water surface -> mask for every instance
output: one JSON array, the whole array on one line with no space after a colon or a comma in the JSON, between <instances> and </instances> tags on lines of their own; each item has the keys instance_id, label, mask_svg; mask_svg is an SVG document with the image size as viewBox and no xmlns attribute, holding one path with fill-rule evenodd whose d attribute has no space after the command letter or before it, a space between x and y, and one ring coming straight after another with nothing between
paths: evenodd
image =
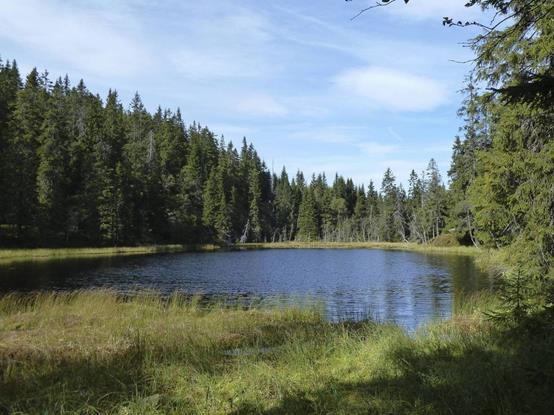
<instances>
[{"instance_id":1,"label":"water surface","mask_svg":"<svg viewBox=\"0 0 554 415\"><path fill-rule=\"evenodd\" d=\"M328 317L334 320L365 318L369 316L384 321L394 321L411 330L428 320L450 317L454 307L464 296L489 285L488 278L478 271L470 257L454 255L436 255L413 252L359 249L278 249L200 253L187 253L57 260L0 265L0 292L50 290L67 290L91 288L111 288L125 293L139 288L152 288L168 294L176 290L191 294L199 293L231 299L258 299L262 301L317 302L325 307Z\"/></svg>"}]
</instances>

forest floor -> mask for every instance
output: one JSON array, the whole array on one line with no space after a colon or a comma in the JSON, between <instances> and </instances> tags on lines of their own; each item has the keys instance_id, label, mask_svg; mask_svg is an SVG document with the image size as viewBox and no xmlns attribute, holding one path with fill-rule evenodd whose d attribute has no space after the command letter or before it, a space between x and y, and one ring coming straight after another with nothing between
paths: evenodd
<instances>
[{"instance_id":1,"label":"forest floor","mask_svg":"<svg viewBox=\"0 0 554 415\"><path fill-rule=\"evenodd\" d=\"M552 331L523 335L498 326L485 317L484 311L493 307L494 299L474 297L468 301L464 311L447 321L431 323L410 335L397 326L366 321L358 323L329 323L318 308L290 308L278 306L261 309L203 305L201 301L175 295L168 300L148 291L124 298L108 291L85 291L62 294L8 295L0 298L0 413L159 414L468 414L550 414L554 405L554 335Z\"/></svg>"}]
</instances>

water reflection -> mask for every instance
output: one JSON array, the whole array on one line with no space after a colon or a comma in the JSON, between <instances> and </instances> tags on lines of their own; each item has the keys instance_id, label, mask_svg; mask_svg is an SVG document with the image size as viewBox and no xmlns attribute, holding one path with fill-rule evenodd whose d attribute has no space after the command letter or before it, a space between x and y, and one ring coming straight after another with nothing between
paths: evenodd
<instances>
[{"instance_id":1,"label":"water reflection","mask_svg":"<svg viewBox=\"0 0 554 415\"><path fill-rule=\"evenodd\" d=\"M428 255L412 252L355 249L351 250L309 250L273 250L207 253L190 253L132 257L113 257L20 263L0 267L0 292L46 290L66 290L104 287L126 292L142 288L152 288L167 294L176 290L192 294L201 293L211 296L268 300L279 298L283 301L294 302L301 298L307 301L323 303L330 319L358 319L370 316L383 321L394 321L410 329L429 319L449 317L454 306L466 295L489 286L489 280L476 269L471 258L462 256Z\"/></svg>"}]
</instances>

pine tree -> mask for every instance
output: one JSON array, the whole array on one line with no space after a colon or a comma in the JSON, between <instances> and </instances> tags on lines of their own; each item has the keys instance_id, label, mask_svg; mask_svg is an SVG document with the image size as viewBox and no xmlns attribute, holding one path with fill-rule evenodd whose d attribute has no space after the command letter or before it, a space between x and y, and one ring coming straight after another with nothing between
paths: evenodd
<instances>
[{"instance_id":1,"label":"pine tree","mask_svg":"<svg viewBox=\"0 0 554 415\"><path fill-rule=\"evenodd\" d=\"M132 225L128 222L130 216L126 214L123 195L125 190L124 171L121 161L126 132L124 120L124 111L118 100L117 92L110 89L103 115L103 125L98 139L95 144L94 153L94 168L97 185L96 197L99 222L98 226L101 242L117 245L125 241L125 230Z\"/></svg>"},{"instance_id":2,"label":"pine tree","mask_svg":"<svg viewBox=\"0 0 554 415\"><path fill-rule=\"evenodd\" d=\"M38 223L38 202L36 184L38 165L38 149L40 145L41 130L46 112L48 95L47 88L48 84L45 76L40 77L37 70L33 69L26 78L25 85L17 94L14 110L10 121L11 141L10 145L11 151L10 156L16 169L11 179L9 191L10 199L10 210L8 214L13 217L13 222L17 225L18 237L29 237Z\"/></svg>"},{"instance_id":3,"label":"pine tree","mask_svg":"<svg viewBox=\"0 0 554 415\"><path fill-rule=\"evenodd\" d=\"M178 218L185 230L186 236L189 240L196 241L202 240L202 229L203 203L202 199L205 185L211 171L217 163L217 156L218 148L213 134L208 129L203 128L194 123L188 130L189 145L187 159L185 166L181 169L179 192L178 196L179 206Z\"/></svg>"},{"instance_id":4,"label":"pine tree","mask_svg":"<svg viewBox=\"0 0 554 415\"><path fill-rule=\"evenodd\" d=\"M11 201L11 185L16 167L12 151L11 129L9 123L15 104L18 91L21 86L21 81L16 61L3 63L0 58L0 193L2 196L0 199L0 224L9 222L9 216Z\"/></svg>"},{"instance_id":5,"label":"pine tree","mask_svg":"<svg viewBox=\"0 0 554 415\"><path fill-rule=\"evenodd\" d=\"M203 197L203 222L206 227L211 230L216 240L222 242L230 242L231 234L230 206L227 200L226 189L227 155L223 150L220 154L218 166L211 172L205 187Z\"/></svg>"},{"instance_id":6,"label":"pine tree","mask_svg":"<svg viewBox=\"0 0 554 415\"><path fill-rule=\"evenodd\" d=\"M68 196L68 180L69 162L66 111L67 113L66 98L67 92L60 78L53 87L39 140L40 146L37 151L38 156L37 181L36 187L41 219L39 223L43 240L57 240L61 241L66 240L66 225L68 213L66 207Z\"/></svg>"},{"instance_id":7,"label":"pine tree","mask_svg":"<svg viewBox=\"0 0 554 415\"><path fill-rule=\"evenodd\" d=\"M261 206L262 200L260 172L257 170L255 164L251 170L249 176L249 201L248 220L250 224L250 240L255 242L260 241L263 235Z\"/></svg>"},{"instance_id":8,"label":"pine tree","mask_svg":"<svg viewBox=\"0 0 554 415\"><path fill-rule=\"evenodd\" d=\"M318 219L317 214L317 208L313 194L311 189L306 189L303 194L302 201L299 208L298 221L298 230L297 239L303 241L315 241L319 239Z\"/></svg>"},{"instance_id":9,"label":"pine tree","mask_svg":"<svg viewBox=\"0 0 554 415\"><path fill-rule=\"evenodd\" d=\"M280 238L282 240L288 240L292 239L292 228L291 224L294 219L294 205L293 190L290 184L288 175L285 168L283 167L280 177L276 179L275 194L275 213L274 213L277 231L279 232Z\"/></svg>"},{"instance_id":10,"label":"pine tree","mask_svg":"<svg viewBox=\"0 0 554 415\"><path fill-rule=\"evenodd\" d=\"M398 237L395 220L395 213L397 209L398 190L396 184L396 179L390 168L387 168L384 174L382 182L381 191L383 196L381 209L382 233L383 239L386 241L397 241Z\"/></svg>"}]
</instances>

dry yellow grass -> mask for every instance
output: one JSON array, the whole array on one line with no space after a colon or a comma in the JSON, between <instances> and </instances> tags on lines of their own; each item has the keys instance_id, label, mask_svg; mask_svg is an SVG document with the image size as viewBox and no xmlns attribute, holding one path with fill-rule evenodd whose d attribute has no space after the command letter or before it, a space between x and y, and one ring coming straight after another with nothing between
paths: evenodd
<instances>
[{"instance_id":1,"label":"dry yellow grass","mask_svg":"<svg viewBox=\"0 0 554 415\"><path fill-rule=\"evenodd\" d=\"M136 255L141 255L161 253L171 253L195 251L213 251L221 248L213 244L191 245L175 245L154 245L131 247L102 247L80 248L41 248L19 249L0 249L0 263L14 262L19 261L35 261L55 259L103 256Z\"/></svg>"},{"instance_id":2,"label":"dry yellow grass","mask_svg":"<svg viewBox=\"0 0 554 415\"><path fill-rule=\"evenodd\" d=\"M238 249L375 249L396 250L415 251L423 253L442 254L473 255L472 256L481 254L483 250L475 247L461 246L443 247L413 243L387 242L296 242L259 243L254 243L238 244L234 246Z\"/></svg>"}]
</instances>

